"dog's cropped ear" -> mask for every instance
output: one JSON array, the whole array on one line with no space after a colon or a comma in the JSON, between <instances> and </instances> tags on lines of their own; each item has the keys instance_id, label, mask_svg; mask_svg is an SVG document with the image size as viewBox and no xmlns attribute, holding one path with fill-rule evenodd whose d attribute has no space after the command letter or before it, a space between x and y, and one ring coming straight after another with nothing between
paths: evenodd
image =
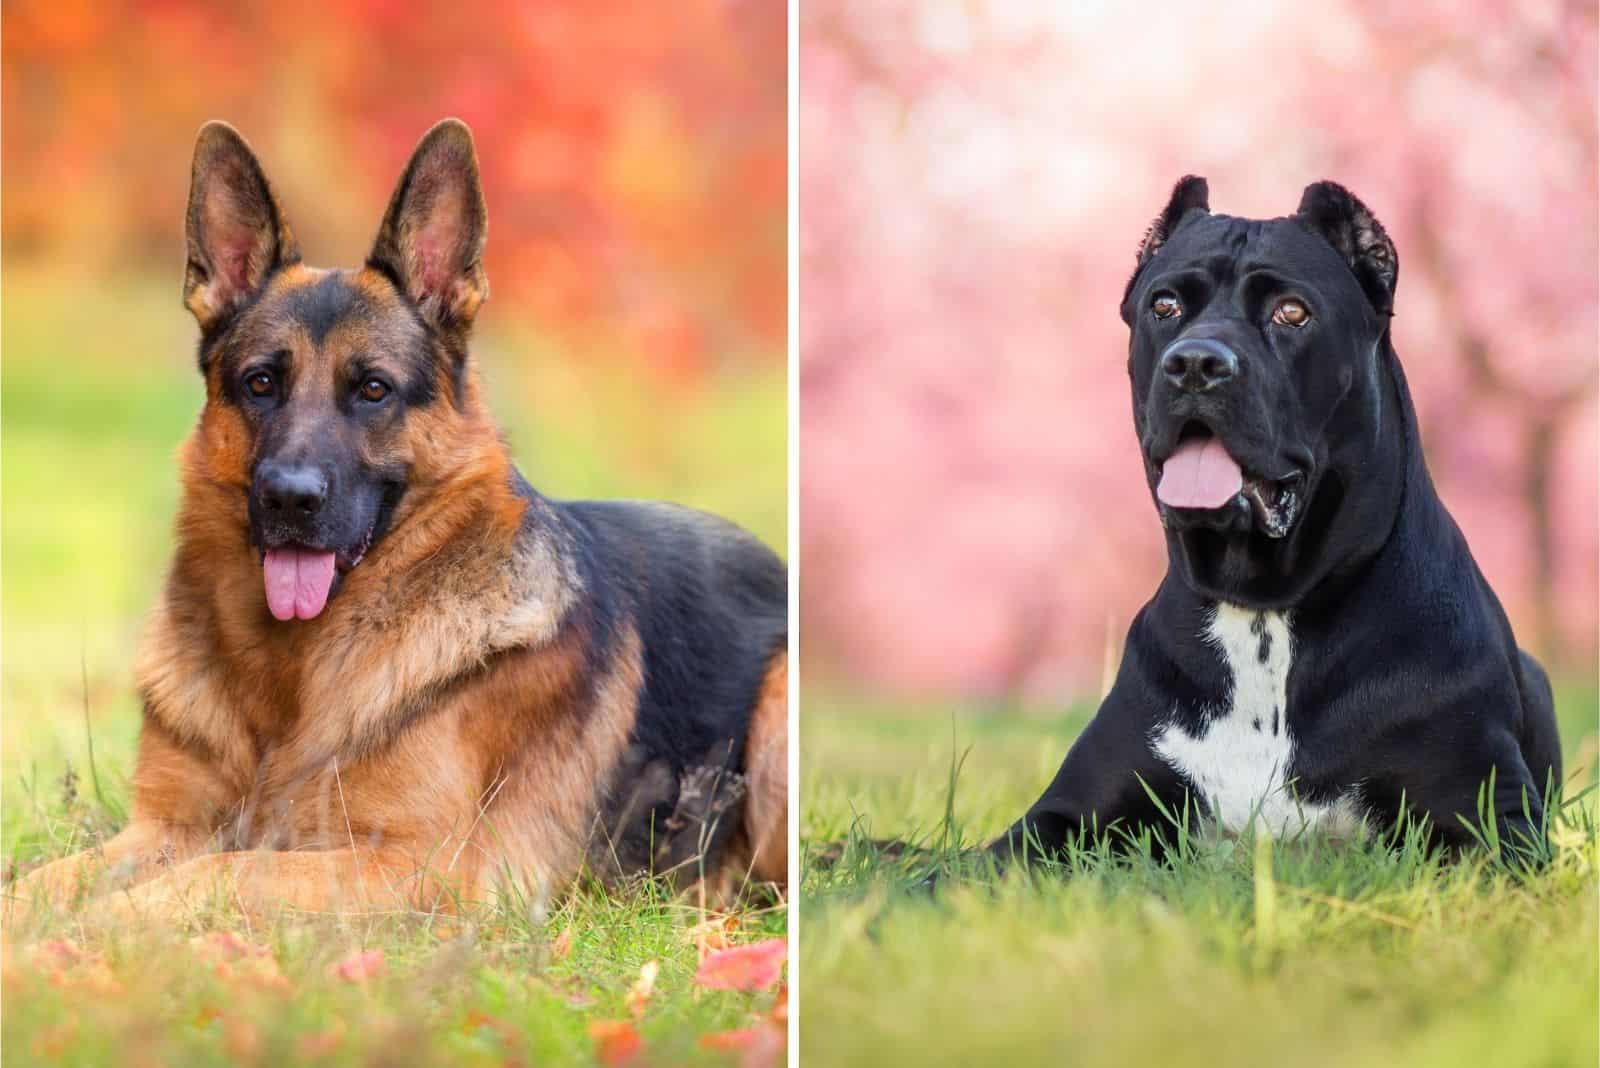
<instances>
[{"instance_id":1,"label":"dog's cropped ear","mask_svg":"<svg viewBox=\"0 0 1600 1068\"><path fill-rule=\"evenodd\" d=\"M296 242L255 155L238 132L225 122L211 121L201 128L196 141L186 222L187 254L183 299L205 333L218 326L261 287L275 268L300 261Z\"/></svg>"},{"instance_id":2,"label":"dog's cropped ear","mask_svg":"<svg viewBox=\"0 0 1600 1068\"><path fill-rule=\"evenodd\" d=\"M1381 313L1392 314L1398 271L1397 252L1383 226L1366 206L1345 188L1333 182L1323 181L1308 186L1304 192L1295 217L1326 240L1346 260L1375 308Z\"/></svg>"},{"instance_id":3,"label":"dog's cropped ear","mask_svg":"<svg viewBox=\"0 0 1600 1068\"><path fill-rule=\"evenodd\" d=\"M1136 265L1125 286L1122 302L1121 313L1125 322L1132 323L1132 311L1127 304L1137 281L1146 266L1191 214L1209 214L1209 193L1206 178L1187 174L1177 182L1165 208L1150 224L1137 251Z\"/></svg>"},{"instance_id":4,"label":"dog's cropped ear","mask_svg":"<svg viewBox=\"0 0 1600 1068\"><path fill-rule=\"evenodd\" d=\"M417 146L394 191L367 264L387 274L417 305L426 319L441 329L466 329L488 295L488 281L481 261L487 232L486 214L472 136L467 126L457 119L445 119L428 131Z\"/></svg>"},{"instance_id":5,"label":"dog's cropped ear","mask_svg":"<svg viewBox=\"0 0 1600 1068\"><path fill-rule=\"evenodd\" d=\"M1163 246L1178 229L1188 215L1193 212L1204 214L1209 213L1208 186L1206 178L1189 175L1180 179L1174 188L1168 203L1162 212L1150 225L1140 245L1137 255L1137 266L1142 268Z\"/></svg>"}]
</instances>

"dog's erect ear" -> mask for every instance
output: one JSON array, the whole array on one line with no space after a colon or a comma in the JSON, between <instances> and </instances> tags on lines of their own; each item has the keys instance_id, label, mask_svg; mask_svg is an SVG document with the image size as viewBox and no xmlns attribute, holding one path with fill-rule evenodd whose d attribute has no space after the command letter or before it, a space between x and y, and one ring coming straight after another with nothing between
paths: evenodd
<instances>
[{"instance_id":1,"label":"dog's erect ear","mask_svg":"<svg viewBox=\"0 0 1600 1068\"><path fill-rule=\"evenodd\" d=\"M205 332L220 324L261 287L276 267L300 261L297 245L257 159L240 134L225 122L211 121L201 128L196 141L186 222L187 260L184 284L184 302Z\"/></svg>"},{"instance_id":2,"label":"dog's erect ear","mask_svg":"<svg viewBox=\"0 0 1600 1068\"><path fill-rule=\"evenodd\" d=\"M1165 210L1151 223L1137 252L1137 264L1140 268L1156 254L1191 212L1209 213L1208 186L1206 178L1189 175L1177 181Z\"/></svg>"},{"instance_id":3,"label":"dog's erect ear","mask_svg":"<svg viewBox=\"0 0 1600 1068\"><path fill-rule=\"evenodd\" d=\"M395 189L367 263L390 276L418 306L426 319L442 329L463 329L469 326L481 303L488 297L488 281L481 261L488 227L472 136L464 122L446 118L427 132L414 152Z\"/></svg>"},{"instance_id":4,"label":"dog's erect ear","mask_svg":"<svg viewBox=\"0 0 1600 1068\"><path fill-rule=\"evenodd\" d=\"M1323 181L1308 186L1303 193L1296 217L1328 242L1347 262L1375 307L1380 313L1391 314L1398 273L1398 260L1394 245L1381 224L1367 207L1345 188L1333 182Z\"/></svg>"}]
</instances>

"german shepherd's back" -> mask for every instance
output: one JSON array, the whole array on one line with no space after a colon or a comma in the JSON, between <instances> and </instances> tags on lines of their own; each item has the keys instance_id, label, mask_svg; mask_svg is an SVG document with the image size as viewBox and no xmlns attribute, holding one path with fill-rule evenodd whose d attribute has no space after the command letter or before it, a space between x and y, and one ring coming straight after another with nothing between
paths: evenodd
<instances>
[{"instance_id":1,"label":"german shepherd's back","mask_svg":"<svg viewBox=\"0 0 1600 1068\"><path fill-rule=\"evenodd\" d=\"M787 569L773 552L728 521L662 503L552 501L520 476L481 397L466 339L488 288L481 261L487 222L470 133L449 119L425 135L400 179L366 265L355 272L308 269L256 158L231 127L209 123L197 141L189 210L185 302L199 321L207 404L181 455L182 496L174 561L135 666L144 712L129 825L97 852L46 864L11 889L21 905L132 886L102 903L106 909L165 909L218 885L248 905L350 910L456 904L508 891L538 902L563 889L587 862L606 881L667 872L685 880L784 882L787 872Z\"/></svg>"}]
</instances>

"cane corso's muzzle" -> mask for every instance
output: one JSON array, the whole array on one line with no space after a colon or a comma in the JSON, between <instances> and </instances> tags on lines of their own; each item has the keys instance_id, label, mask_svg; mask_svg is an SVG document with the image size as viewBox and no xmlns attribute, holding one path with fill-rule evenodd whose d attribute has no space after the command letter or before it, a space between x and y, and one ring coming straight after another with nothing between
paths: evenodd
<instances>
[{"instance_id":1,"label":"cane corso's muzzle","mask_svg":"<svg viewBox=\"0 0 1600 1068\"><path fill-rule=\"evenodd\" d=\"M1287 536L1300 512L1312 464L1312 450L1300 444L1290 425L1294 410L1286 379L1273 375L1265 360L1248 360L1240 355L1245 346L1230 342L1226 323L1214 332L1186 334L1169 343L1159 355L1146 410L1145 454L1156 481L1156 495L1166 523L1175 528L1201 527L1243 534L1255 529L1275 540Z\"/></svg>"}]
</instances>

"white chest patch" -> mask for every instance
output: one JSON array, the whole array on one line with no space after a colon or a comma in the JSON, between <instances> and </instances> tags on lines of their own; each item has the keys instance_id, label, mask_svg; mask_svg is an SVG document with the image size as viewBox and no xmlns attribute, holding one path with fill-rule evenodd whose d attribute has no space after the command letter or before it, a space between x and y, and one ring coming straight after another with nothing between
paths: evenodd
<instances>
[{"instance_id":1,"label":"white chest patch","mask_svg":"<svg viewBox=\"0 0 1600 1068\"><path fill-rule=\"evenodd\" d=\"M1296 744L1287 724L1287 681L1293 653L1289 619L1284 613L1249 609L1219 602L1204 638L1220 653L1232 680L1230 689L1216 704L1202 709L1206 721L1197 737L1175 722L1155 729L1151 747L1165 762L1188 779L1208 803L1212 816L1227 830L1240 831L1257 819L1271 833L1282 836L1313 827L1336 833L1353 833L1360 824L1359 806L1348 795L1326 805L1298 800L1290 777Z\"/></svg>"}]
</instances>

